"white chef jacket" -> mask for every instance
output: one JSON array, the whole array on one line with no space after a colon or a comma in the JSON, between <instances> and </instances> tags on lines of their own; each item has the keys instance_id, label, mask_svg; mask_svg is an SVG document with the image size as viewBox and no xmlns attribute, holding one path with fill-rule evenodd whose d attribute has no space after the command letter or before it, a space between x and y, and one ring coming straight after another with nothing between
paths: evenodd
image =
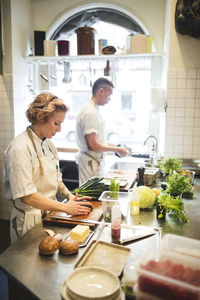
<instances>
[{"instance_id":1,"label":"white chef jacket","mask_svg":"<svg viewBox=\"0 0 200 300\"><path fill-rule=\"evenodd\" d=\"M103 144L104 142L104 122L99 110L99 108L91 99L83 108L80 112L77 118L76 125L76 140L79 151L77 158L79 169L79 184L81 184L93 176L101 176L103 173L104 159L104 155L105 154L89 150L85 137L86 134L95 133L99 142Z\"/></svg>"},{"instance_id":2,"label":"white chef jacket","mask_svg":"<svg viewBox=\"0 0 200 300\"><path fill-rule=\"evenodd\" d=\"M22 236L36 224L41 222L41 210L33 207L21 201L19 198L37 192L55 201L59 181L62 181L62 176L59 170L59 160L56 149L49 139L42 140L32 131L31 131L37 151L36 153L32 142L26 131L16 137L9 145L5 152L3 170L3 186L6 197L11 200L14 200L16 207L24 212L17 210L14 206L11 215L11 242L14 242L17 238L16 233L12 226L12 222L13 218L17 217L17 229L19 236ZM44 173L42 176L37 153L41 160L44 169Z\"/></svg>"}]
</instances>

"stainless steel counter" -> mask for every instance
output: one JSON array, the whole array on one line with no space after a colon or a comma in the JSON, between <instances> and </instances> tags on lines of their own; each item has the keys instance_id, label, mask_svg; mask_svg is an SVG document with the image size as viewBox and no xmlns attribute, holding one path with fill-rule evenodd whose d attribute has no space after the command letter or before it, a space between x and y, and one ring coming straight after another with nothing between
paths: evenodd
<instances>
[{"instance_id":1,"label":"stainless steel counter","mask_svg":"<svg viewBox=\"0 0 200 300\"><path fill-rule=\"evenodd\" d=\"M0 256L0 267L9 277L10 299L31 300L35 299L50 300L61 300L60 288L63 282L72 271L75 264L85 249L81 247L77 255L63 256L57 252L52 256L48 257L40 256L38 250L39 243L46 235L43 227L38 225L30 231L20 240L4 251ZM200 178L195 178L195 195L193 200L184 200L187 215L191 222L184 224L175 222L172 218L168 217L165 222L157 221L155 214L155 209L143 211L137 216L128 218L131 224L139 224L156 227L160 227L162 236L168 233L172 233L198 239L200 239ZM125 245L131 249L131 254L129 260L138 260L145 252L158 247L160 238L158 233L156 235ZM48 227L56 232L63 233L70 230L66 228L56 227ZM109 242L110 235L106 238Z\"/></svg>"}]
</instances>

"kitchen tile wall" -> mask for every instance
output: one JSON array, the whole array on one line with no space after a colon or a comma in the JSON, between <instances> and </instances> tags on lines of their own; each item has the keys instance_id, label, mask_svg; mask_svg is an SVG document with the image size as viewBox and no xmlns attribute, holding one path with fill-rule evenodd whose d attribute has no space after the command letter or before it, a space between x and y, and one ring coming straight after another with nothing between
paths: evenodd
<instances>
[{"instance_id":1,"label":"kitchen tile wall","mask_svg":"<svg viewBox=\"0 0 200 300\"><path fill-rule=\"evenodd\" d=\"M200 69L170 69L168 72L167 101L166 128L165 151L165 156L175 156L181 158L199 158L200 154Z\"/></svg>"},{"instance_id":2,"label":"kitchen tile wall","mask_svg":"<svg viewBox=\"0 0 200 300\"><path fill-rule=\"evenodd\" d=\"M13 88L12 75L3 75L5 76L0 76L0 182L2 183L2 176L3 156L4 152L8 144L13 137L14 135L14 129L13 122L14 124L13 115L13 105L12 101L13 97ZM2 185L1 183L0 185L0 219L5 219L9 220L10 216L11 206L10 202L7 199L6 200L2 190Z\"/></svg>"}]
</instances>

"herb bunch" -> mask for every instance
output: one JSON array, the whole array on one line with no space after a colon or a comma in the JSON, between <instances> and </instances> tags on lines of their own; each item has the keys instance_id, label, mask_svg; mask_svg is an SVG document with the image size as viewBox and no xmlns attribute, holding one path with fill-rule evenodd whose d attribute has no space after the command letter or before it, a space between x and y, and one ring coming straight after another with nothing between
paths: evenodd
<instances>
[{"instance_id":1,"label":"herb bunch","mask_svg":"<svg viewBox=\"0 0 200 300\"><path fill-rule=\"evenodd\" d=\"M189 221L187 217L185 215L184 203L183 202L179 196L175 197L172 196L166 193L162 194L161 194L157 200L157 206L158 204L161 208L161 212L158 218L162 218L163 216L163 209L167 210L166 211L166 213L171 214L180 221L183 222L187 222Z\"/></svg>"}]
</instances>

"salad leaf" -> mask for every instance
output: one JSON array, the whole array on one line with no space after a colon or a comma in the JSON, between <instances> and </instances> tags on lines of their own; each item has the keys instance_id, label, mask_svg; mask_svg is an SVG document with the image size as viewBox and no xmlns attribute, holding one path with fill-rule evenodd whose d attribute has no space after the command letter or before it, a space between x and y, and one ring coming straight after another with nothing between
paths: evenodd
<instances>
[{"instance_id":1,"label":"salad leaf","mask_svg":"<svg viewBox=\"0 0 200 300\"><path fill-rule=\"evenodd\" d=\"M190 183L190 178L185 177L185 176L178 173L173 173L167 177L167 181L168 185L166 189L166 192L173 195L180 195L187 192L193 192L194 188Z\"/></svg>"},{"instance_id":2,"label":"salad leaf","mask_svg":"<svg viewBox=\"0 0 200 300\"><path fill-rule=\"evenodd\" d=\"M163 161L159 162L159 166L160 170L164 172L165 173L167 173L172 174L175 170L175 172L179 172L182 168L182 161L176 158L167 158Z\"/></svg>"},{"instance_id":3,"label":"salad leaf","mask_svg":"<svg viewBox=\"0 0 200 300\"><path fill-rule=\"evenodd\" d=\"M172 196L168 194L164 193L165 194L161 194L157 200L157 206L158 204L161 208L165 208L166 211L169 215L170 213L174 216L180 221L183 222L188 222L189 220L185 215L185 211L184 204L180 197L179 196L175 197ZM158 217L158 218L162 218L162 212Z\"/></svg>"}]
</instances>

